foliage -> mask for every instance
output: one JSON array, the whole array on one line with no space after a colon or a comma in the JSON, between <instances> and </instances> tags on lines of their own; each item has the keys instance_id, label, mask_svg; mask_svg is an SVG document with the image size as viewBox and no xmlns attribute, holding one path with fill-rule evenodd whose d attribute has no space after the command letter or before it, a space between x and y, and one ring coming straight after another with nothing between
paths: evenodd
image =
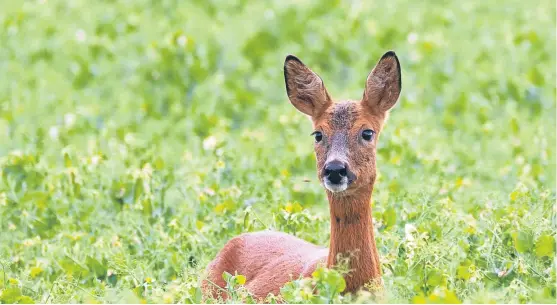
<instances>
[{"instance_id":1,"label":"foliage","mask_svg":"<svg viewBox=\"0 0 557 305\"><path fill-rule=\"evenodd\" d=\"M110 303L119 302L200 303L199 280L205 267L227 240L243 232L270 229L283 231L325 247L329 239L329 218L325 195L316 178L310 123L287 102L281 65L287 53L295 54L322 76L333 97L360 98L366 76L384 51L395 49L402 64L403 92L380 138L377 160L379 174L372 205L385 288L382 301L367 293L340 296L343 281L338 270L319 269L313 280L296 280L282 288L289 302L498 302L555 302L556 145L555 136L555 1L543 0L535 5L521 1L260 1L148 1L35 0L31 1L0 1L0 274L0 303ZM229 288L238 292L236 300L249 301L240 286L244 280L236 274ZM304 296L305 288L317 285L321 288Z\"/></svg>"}]
</instances>

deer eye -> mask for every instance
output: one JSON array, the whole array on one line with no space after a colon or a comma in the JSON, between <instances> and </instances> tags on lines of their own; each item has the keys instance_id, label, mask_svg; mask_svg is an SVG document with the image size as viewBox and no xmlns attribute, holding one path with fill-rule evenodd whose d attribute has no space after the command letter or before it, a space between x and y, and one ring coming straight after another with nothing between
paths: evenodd
<instances>
[{"instance_id":1,"label":"deer eye","mask_svg":"<svg viewBox=\"0 0 557 305\"><path fill-rule=\"evenodd\" d=\"M371 141L372 140L375 133L374 131L370 129L367 129L362 131L362 138L367 141Z\"/></svg>"},{"instance_id":2,"label":"deer eye","mask_svg":"<svg viewBox=\"0 0 557 305\"><path fill-rule=\"evenodd\" d=\"M317 131L316 131L311 134L312 135L315 137L315 142L317 143L321 141L323 136L321 132Z\"/></svg>"}]
</instances>

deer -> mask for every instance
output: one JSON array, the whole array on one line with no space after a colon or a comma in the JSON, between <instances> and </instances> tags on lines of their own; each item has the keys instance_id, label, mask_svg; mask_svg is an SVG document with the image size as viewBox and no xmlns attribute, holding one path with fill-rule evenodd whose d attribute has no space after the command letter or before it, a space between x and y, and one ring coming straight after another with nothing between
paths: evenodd
<instances>
[{"instance_id":1,"label":"deer","mask_svg":"<svg viewBox=\"0 0 557 305\"><path fill-rule=\"evenodd\" d=\"M321 263L330 268L337 266L342 255L350 255L349 266L350 271L345 277L346 287L343 293L352 293L370 283L382 287L380 259L376 245L371 209L371 198L376 178L376 151L379 135L401 92L401 70L398 58L394 51L387 51L368 75L362 100L333 100L325 87L323 80L294 55L287 55L284 64L284 77L288 99L297 110L310 118L313 126L314 148L318 178L325 190L329 204L330 220L330 241L329 248L322 247L285 233L270 230L245 233L230 239L206 268L207 275L202 284L202 294L218 298L226 284L222 276L224 272L241 274L246 277L245 287L257 300L263 300L270 294L279 295L281 287L296 277L309 277Z\"/></svg>"}]
</instances>

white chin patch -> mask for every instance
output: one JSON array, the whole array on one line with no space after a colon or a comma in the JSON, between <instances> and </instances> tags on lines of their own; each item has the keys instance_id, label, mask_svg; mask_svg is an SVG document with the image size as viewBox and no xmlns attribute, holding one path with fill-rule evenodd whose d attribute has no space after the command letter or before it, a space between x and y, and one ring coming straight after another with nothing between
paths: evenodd
<instances>
[{"instance_id":1,"label":"white chin patch","mask_svg":"<svg viewBox=\"0 0 557 305\"><path fill-rule=\"evenodd\" d=\"M334 193L341 192L347 189L348 187L348 183L347 178L343 178L339 184L333 184L328 181L328 179L324 179L324 184L325 188Z\"/></svg>"}]
</instances>

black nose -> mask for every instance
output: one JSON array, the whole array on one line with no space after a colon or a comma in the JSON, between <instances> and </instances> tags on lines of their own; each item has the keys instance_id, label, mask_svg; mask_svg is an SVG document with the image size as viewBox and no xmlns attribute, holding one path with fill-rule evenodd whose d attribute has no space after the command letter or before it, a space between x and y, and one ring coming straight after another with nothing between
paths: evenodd
<instances>
[{"instance_id":1,"label":"black nose","mask_svg":"<svg viewBox=\"0 0 557 305\"><path fill-rule=\"evenodd\" d=\"M343 162L337 161L335 160L330 162L325 165L325 175L330 182L334 184L338 184L341 182L342 178L347 176L347 170L346 166Z\"/></svg>"}]
</instances>

